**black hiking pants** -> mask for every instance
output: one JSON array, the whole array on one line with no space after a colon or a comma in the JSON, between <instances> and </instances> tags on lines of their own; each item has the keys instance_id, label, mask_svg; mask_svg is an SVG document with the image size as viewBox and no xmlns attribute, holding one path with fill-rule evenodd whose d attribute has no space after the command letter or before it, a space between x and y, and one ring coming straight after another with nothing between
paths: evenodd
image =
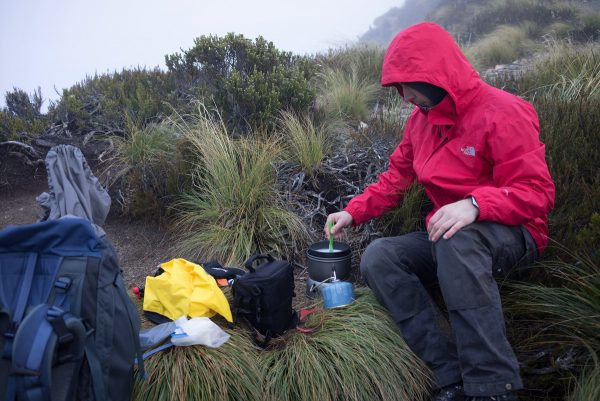
<instances>
[{"instance_id":1,"label":"black hiking pants","mask_svg":"<svg viewBox=\"0 0 600 401\"><path fill-rule=\"evenodd\" d=\"M427 232L414 232L403 236L382 238L373 241L364 252L361 262L361 273L381 304L389 310L408 345L432 370L437 388L463 380L466 395L487 396L502 394L522 388L517 359L506 337L505 326L498 286L494 277L502 277L513 267L532 263L536 256L536 246L529 233L522 227L507 226L490 222L477 222L465 227L448 240L441 239L434 243L429 241ZM451 330L445 330L440 323L440 314L428 291L438 285L447 309Z\"/></svg>"}]
</instances>

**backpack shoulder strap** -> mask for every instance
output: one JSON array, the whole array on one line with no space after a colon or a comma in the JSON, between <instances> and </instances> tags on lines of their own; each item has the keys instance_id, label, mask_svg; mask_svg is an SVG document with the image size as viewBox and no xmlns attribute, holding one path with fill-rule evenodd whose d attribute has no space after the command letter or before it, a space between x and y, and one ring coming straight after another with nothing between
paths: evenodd
<instances>
[{"instance_id":1,"label":"backpack shoulder strap","mask_svg":"<svg viewBox=\"0 0 600 401\"><path fill-rule=\"evenodd\" d=\"M55 360L60 364L69 361L82 359L85 339L85 329L81 320L57 307L51 307L46 304L39 304L30 311L21 323L15 335L12 352L12 370L16 377L16 384L19 401L41 401L50 400L51 391L52 367Z\"/></svg>"},{"instance_id":2,"label":"backpack shoulder strap","mask_svg":"<svg viewBox=\"0 0 600 401\"><path fill-rule=\"evenodd\" d=\"M13 316L13 322L16 327L19 324L25 313L25 311L28 301L31 289L38 255L34 252L30 252L27 256L27 260L23 277L19 291L14 313Z\"/></svg>"}]
</instances>

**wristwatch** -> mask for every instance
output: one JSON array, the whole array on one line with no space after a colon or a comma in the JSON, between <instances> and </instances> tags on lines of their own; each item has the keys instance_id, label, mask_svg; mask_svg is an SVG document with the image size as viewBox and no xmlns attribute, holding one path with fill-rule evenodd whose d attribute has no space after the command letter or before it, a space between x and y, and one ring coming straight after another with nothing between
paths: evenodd
<instances>
[{"instance_id":1,"label":"wristwatch","mask_svg":"<svg viewBox=\"0 0 600 401\"><path fill-rule=\"evenodd\" d=\"M479 209L479 206L476 200L473 196L470 196L472 204L478 209Z\"/></svg>"}]
</instances>

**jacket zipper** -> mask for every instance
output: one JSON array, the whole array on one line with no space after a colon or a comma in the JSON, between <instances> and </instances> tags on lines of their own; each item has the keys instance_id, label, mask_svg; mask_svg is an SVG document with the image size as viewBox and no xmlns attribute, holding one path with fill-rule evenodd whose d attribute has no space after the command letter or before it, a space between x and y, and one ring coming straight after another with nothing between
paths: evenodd
<instances>
[{"instance_id":1,"label":"jacket zipper","mask_svg":"<svg viewBox=\"0 0 600 401\"><path fill-rule=\"evenodd\" d=\"M423 165L423 170L433 156L435 154L439 151L439 149L443 147L448 141L449 140L447 135L446 135L439 145L438 144L427 158ZM438 125L437 133L437 137L441 138L443 134L442 131L442 127Z\"/></svg>"}]
</instances>

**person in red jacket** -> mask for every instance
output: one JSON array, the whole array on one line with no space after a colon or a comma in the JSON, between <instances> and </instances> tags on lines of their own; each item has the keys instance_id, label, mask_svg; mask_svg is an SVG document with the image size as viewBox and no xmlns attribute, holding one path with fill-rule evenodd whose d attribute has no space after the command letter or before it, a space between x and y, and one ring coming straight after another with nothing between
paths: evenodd
<instances>
[{"instance_id":1,"label":"person in red jacket","mask_svg":"<svg viewBox=\"0 0 600 401\"><path fill-rule=\"evenodd\" d=\"M539 141L539 123L534 107L523 99L484 83L447 31L433 23L421 23L405 29L396 36L386 51L382 72L382 85L396 88L404 100L416 105L407 122L402 140L390 157L388 169L379 176L377 181L351 200L344 210L328 216L324 231L329 238L328 223L333 223L331 233L337 235L347 226L360 224L380 216L397 205L413 182L420 181L434 207L426 219L426 231L374 240L366 249L361 258L361 273L379 301L389 310L409 346L432 370L437 390L432 399L438 401L518 400L516 391L523 388L517 359L507 339L499 291L495 279L517 265L532 263L547 246L548 214L553 207L555 190L545 159L545 146ZM439 327L435 308L428 291L434 285L439 286L448 312L451 331Z\"/></svg>"}]
</instances>

